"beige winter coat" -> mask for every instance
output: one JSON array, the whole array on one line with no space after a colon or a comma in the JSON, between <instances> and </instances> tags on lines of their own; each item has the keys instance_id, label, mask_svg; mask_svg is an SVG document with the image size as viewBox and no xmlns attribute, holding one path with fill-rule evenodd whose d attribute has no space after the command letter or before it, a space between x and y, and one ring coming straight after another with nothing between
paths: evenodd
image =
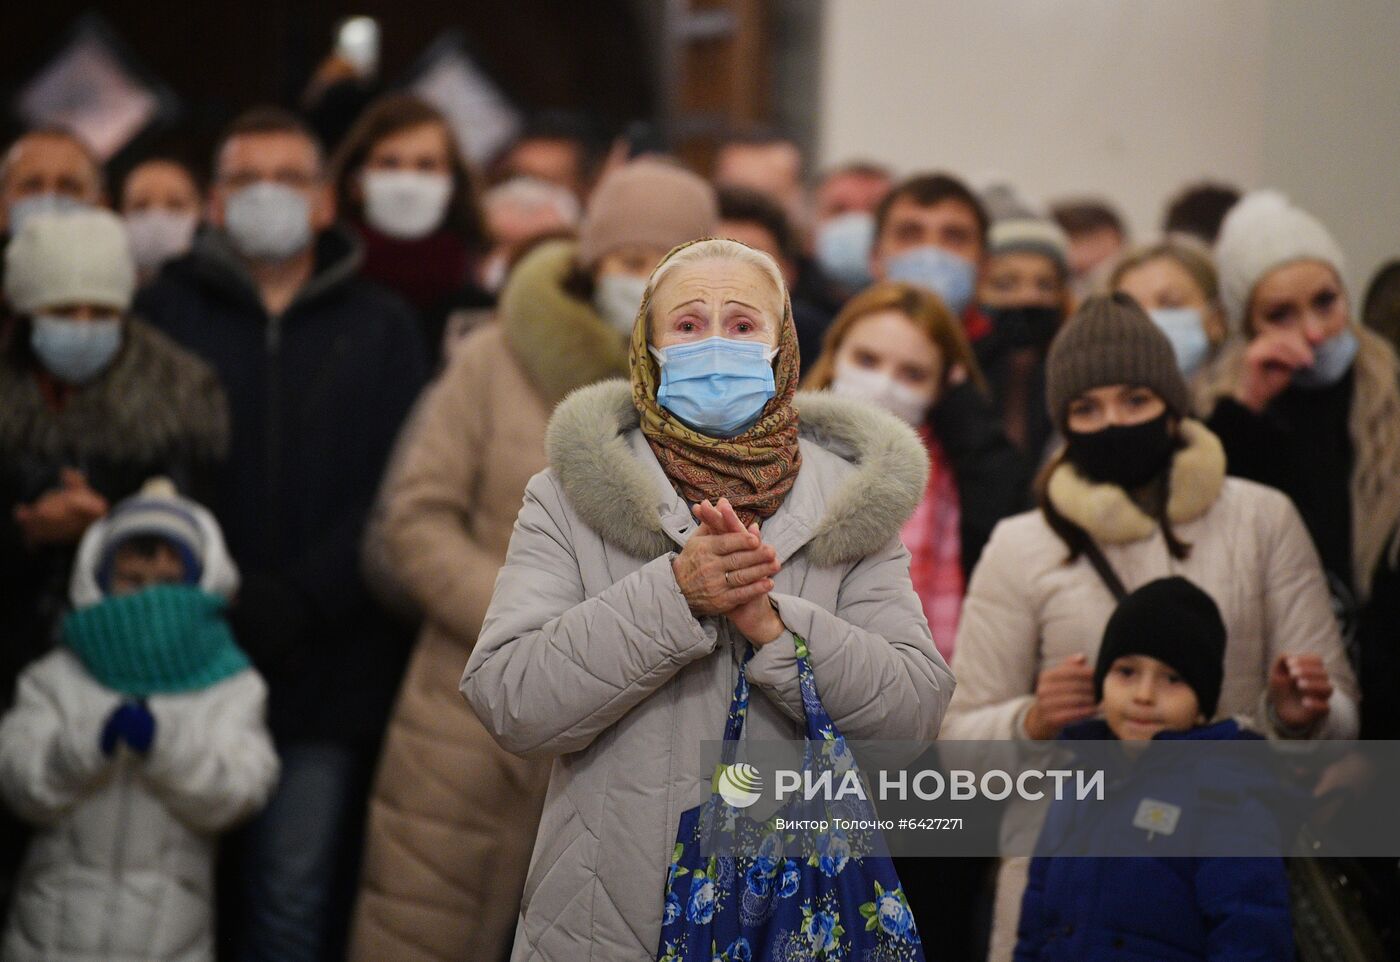
<instances>
[{"instance_id":1,"label":"beige winter coat","mask_svg":"<svg viewBox=\"0 0 1400 962\"><path fill-rule=\"evenodd\" d=\"M499 322L480 326L453 348L450 365L421 400L401 442L382 497L384 566L425 614L425 626L410 662L387 733L371 801L365 859L349 957L358 962L498 962L509 951L549 770L548 762L518 758L499 748L463 701L456 686L475 642L529 477L545 467L545 427L554 401L585 378L616 370L622 342L587 305L565 294L560 286L573 254L571 243L544 246L517 267L503 296ZM578 364L559 366L571 350ZM611 345L595 357L596 344Z\"/></svg>"},{"instance_id":2,"label":"beige winter coat","mask_svg":"<svg viewBox=\"0 0 1400 962\"><path fill-rule=\"evenodd\" d=\"M1186 561L1172 558L1161 530L1118 486L1089 484L1066 463L1054 470L1048 496L1059 512L1091 535L1129 592L1157 578L1178 574L1191 580L1217 601L1228 632L1223 681L1216 718L1239 716L1260 731L1268 730L1267 677L1273 661L1281 653L1315 653L1321 656L1334 686L1330 714L1315 733L1318 737L1355 738L1358 726L1358 686L1343 650L1321 564L1292 501L1274 489L1225 475L1225 457L1218 439L1198 422L1187 420L1181 426L1187 445L1173 457L1167 511L1177 538L1192 546ZM947 739L982 740L1027 739L1024 726L1039 672L1079 653L1092 665L1116 601L1085 556L1067 565L1068 550L1037 509L999 523L972 576L956 640L958 687L940 737ZM1006 859L1000 872L989 961L1009 962L1014 945L1027 859Z\"/></svg>"},{"instance_id":3,"label":"beige winter coat","mask_svg":"<svg viewBox=\"0 0 1400 962\"><path fill-rule=\"evenodd\" d=\"M647 962L655 957L661 924L663 883L680 815L707 797L709 772L702 770L701 741L720 739L744 644L722 618L693 618L672 574L672 560L694 530L693 520L640 433L627 384L617 380L580 391L560 405L549 431L550 469L532 478L478 644L462 678L462 690L492 733L510 750L534 756L556 756L512 955L515 962ZM759 739L801 738L801 713L792 632L807 638L821 699L839 729L852 738L931 739L936 735L954 681L933 643L908 576L908 554L899 541L900 528L922 494L928 465L917 437L893 417L855 402L820 393L798 396L802 463L796 484L762 531L783 564L772 596L790 633L758 650L748 667L756 696L750 701L745 737Z\"/></svg>"}]
</instances>

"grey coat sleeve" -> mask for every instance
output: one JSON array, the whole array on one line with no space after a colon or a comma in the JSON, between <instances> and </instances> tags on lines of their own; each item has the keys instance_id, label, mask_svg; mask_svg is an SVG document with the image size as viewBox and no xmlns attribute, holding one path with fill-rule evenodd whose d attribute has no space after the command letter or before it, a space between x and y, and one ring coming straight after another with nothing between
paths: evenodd
<instances>
[{"instance_id":1,"label":"grey coat sleeve","mask_svg":"<svg viewBox=\"0 0 1400 962\"><path fill-rule=\"evenodd\" d=\"M774 592L771 596L788 631L777 640L758 649L748 665L749 680L795 720L803 719L793 635L805 638L822 705L843 735L851 739L934 740L955 685L952 672L937 650L908 574L908 552L896 537L880 551L861 560L844 576L834 613L800 597Z\"/></svg>"},{"instance_id":2,"label":"grey coat sleeve","mask_svg":"<svg viewBox=\"0 0 1400 962\"><path fill-rule=\"evenodd\" d=\"M531 479L480 634L461 681L462 692L487 729L504 749L521 756L548 756L578 751L656 690L685 665L715 651L717 631L695 620L674 578L670 555L660 556L593 597L586 597L566 509L548 470Z\"/></svg>"}]
</instances>

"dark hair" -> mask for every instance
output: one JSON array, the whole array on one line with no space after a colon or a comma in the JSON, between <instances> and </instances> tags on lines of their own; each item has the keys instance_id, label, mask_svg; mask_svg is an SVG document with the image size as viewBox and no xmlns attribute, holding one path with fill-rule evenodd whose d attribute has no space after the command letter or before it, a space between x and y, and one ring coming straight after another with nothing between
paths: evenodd
<instances>
[{"instance_id":1,"label":"dark hair","mask_svg":"<svg viewBox=\"0 0 1400 962\"><path fill-rule=\"evenodd\" d=\"M719 187L717 193L720 219L756 224L774 237L780 254L785 260L796 261L801 253L797 237L783 208L767 195L751 189L739 187Z\"/></svg>"},{"instance_id":2,"label":"dark hair","mask_svg":"<svg viewBox=\"0 0 1400 962\"><path fill-rule=\"evenodd\" d=\"M528 116L513 139L496 153L488 167L488 183L491 187L513 176L512 172L505 169L505 163L517 146L525 142L540 140L566 141L577 149L580 183L586 186L591 183L603 156L601 141L594 124L581 114L560 110L548 110Z\"/></svg>"},{"instance_id":3,"label":"dark hair","mask_svg":"<svg viewBox=\"0 0 1400 962\"><path fill-rule=\"evenodd\" d=\"M126 190L133 174L139 169L149 164L156 163L167 164L178 167L189 177L199 195L203 195L207 189L207 184L199 172L194 169L192 165L173 153L155 153L143 157L127 168L121 180L118 196L114 199L116 208L124 206Z\"/></svg>"},{"instance_id":4,"label":"dark hair","mask_svg":"<svg viewBox=\"0 0 1400 962\"><path fill-rule=\"evenodd\" d=\"M155 557L162 548L174 550L179 553L171 539L157 534L136 534L121 540L112 551L113 556L121 552L129 552L146 560Z\"/></svg>"},{"instance_id":5,"label":"dark hair","mask_svg":"<svg viewBox=\"0 0 1400 962\"><path fill-rule=\"evenodd\" d=\"M1237 188L1223 184L1205 182L1184 188L1168 205L1164 214L1163 229L1164 233L1184 233L1192 235L1211 245L1215 243L1224 217L1240 198L1241 194Z\"/></svg>"},{"instance_id":6,"label":"dark hair","mask_svg":"<svg viewBox=\"0 0 1400 962\"><path fill-rule=\"evenodd\" d=\"M1369 283L1363 302L1362 316L1364 324L1388 339L1392 345L1400 349L1400 260L1392 260L1380 268Z\"/></svg>"},{"instance_id":7,"label":"dark hair","mask_svg":"<svg viewBox=\"0 0 1400 962\"><path fill-rule=\"evenodd\" d=\"M350 188L354 178L358 176L375 145L389 137L409 129L430 124L440 125L446 134L449 165L452 171L453 193L444 224L472 248L485 247L486 230L480 204L477 174L462 154L447 118L437 108L418 97L408 93L391 93L374 100L354 123L337 149L331 163L333 184L340 209L354 218L363 218L362 204L355 199Z\"/></svg>"},{"instance_id":8,"label":"dark hair","mask_svg":"<svg viewBox=\"0 0 1400 962\"><path fill-rule=\"evenodd\" d=\"M260 105L252 108L239 115L221 131L212 153L211 174L213 179L218 180L220 155L231 140L241 136L267 134L290 134L302 137L314 147L318 166L325 167L325 151L322 142L310 126L295 114L280 107L269 105Z\"/></svg>"},{"instance_id":9,"label":"dark hair","mask_svg":"<svg viewBox=\"0 0 1400 962\"><path fill-rule=\"evenodd\" d=\"M985 249L991 220L981 200L960 180L947 173L936 173L915 175L892 188L881 201L875 212L875 235L877 243L884 229L890 210L899 199L907 198L918 206L928 208L950 201L960 203L972 211L978 224L981 245Z\"/></svg>"},{"instance_id":10,"label":"dark hair","mask_svg":"<svg viewBox=\"0 0 1400 962\"><path fill-rule=\"evenodd\" d=\"M1126 238L1126 231L1119 215L1107 202L1095 199L1084 199L1059 202L1051 207L1051 216L1066 233L1072 237L1104 229L1110 229Z\"/></svg>"}]
</instances>

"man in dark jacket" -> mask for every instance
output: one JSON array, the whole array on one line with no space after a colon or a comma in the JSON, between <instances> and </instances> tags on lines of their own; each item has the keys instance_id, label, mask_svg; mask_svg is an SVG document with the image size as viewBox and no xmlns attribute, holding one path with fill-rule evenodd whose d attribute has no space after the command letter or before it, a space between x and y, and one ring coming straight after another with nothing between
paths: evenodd
<instances>
[{"instance_id":1,"label":"man in dark jacket","mask_svg":"<svg viewBox=\"0 0 1400 962\"><path fill-rule=\"evenodd\" d=\"M242 958L290 960L329 958L344 920L335 918L333 882L354 874L341 859L353 847L358 789L371 762L407 649L391 622L375 608L357 570L360 535L393 440L425 379L425 362L412 315L395 296L356 277L360 253L351 237L334 226L334 203L319 144L296 117L265 107L243 116L227 130L216 153L208 230L188 255L170 264L140 298L140 308L153 323L215 366L228 392L232 435L229 465L213 502L245 581L232 614L234 629L270 686L270 722L282 759L282 779L272 800L239 847L248 913Z\"/></svg>"}]
</instances>

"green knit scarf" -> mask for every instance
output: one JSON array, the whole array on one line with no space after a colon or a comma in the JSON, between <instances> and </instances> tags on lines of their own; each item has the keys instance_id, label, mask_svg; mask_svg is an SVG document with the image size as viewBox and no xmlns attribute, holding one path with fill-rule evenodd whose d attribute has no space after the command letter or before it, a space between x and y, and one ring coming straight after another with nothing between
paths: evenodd
<instances>
[{"instance_id":1,"label":"green knit scarf","mask_svg":"<svg viewBox=\"0 0 1400 962\"><path fill-rule=\"evenodd\" d=\"M222 615L227 601L193 586L159 585L136 593L109 598L96 605L69 614L63 625L64 640L96 680L119 693L135 697L193 691L206 688L247 668L251 662L238 646Z\"/></svg>"}]
</instances>

